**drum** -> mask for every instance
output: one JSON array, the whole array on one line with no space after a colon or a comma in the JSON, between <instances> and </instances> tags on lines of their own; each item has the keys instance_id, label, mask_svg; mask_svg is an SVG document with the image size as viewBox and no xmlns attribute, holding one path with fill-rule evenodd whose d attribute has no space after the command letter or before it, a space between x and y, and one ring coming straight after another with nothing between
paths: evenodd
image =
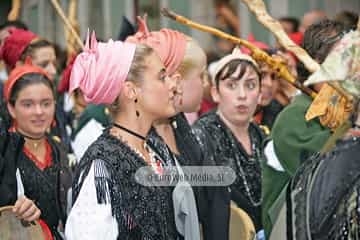
<instances>
[{"instance_id":1,"label":"drum","mask_svg":"<svg viewBox=\"0 0 360 240\"><path fill-rule=\"evenodd\" d=\"M13 206L6 206L0 208L0 239L3 240L48 240L53 239L50 231L46 224L40 220L41 221L28 222L18 219L12 211Z\"/></svg>"}]
</instances>

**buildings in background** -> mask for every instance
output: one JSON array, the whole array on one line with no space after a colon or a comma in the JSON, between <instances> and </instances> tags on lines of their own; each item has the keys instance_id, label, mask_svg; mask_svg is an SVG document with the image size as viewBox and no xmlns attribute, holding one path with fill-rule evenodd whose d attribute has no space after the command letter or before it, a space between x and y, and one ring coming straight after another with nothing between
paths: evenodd
<instances>
[{"instance_id":1,"label":"buildings in background","mask_svg":"<svg viewBox=\"0 0 360 240\"><path fill-rule=\"evenodd\" d=\"M183 26L161 16L159 10L163 7L167 7L197 22L212 26L215 18L214 9L211 0L102 0L78 0L78 16L81 32L81 37L85 36L87 28L95 30L99 39L117 38L120 29L122 16L126 16L134 22L136 13L142 15L146 12L148 13L149 23L150 28L155 30L161 27L170 27L184 32L196 38L202 45L205 49L209 50L212 45L212 37L208 34ZM64 26L52 7L50 0L22 0L21 20L28 24L31 30L62 46L65 44L64 33ZM292 16L300 18L307 11L315 8L324 10L330 17L339 11L346 9L356 12L360 12L360 0L304 0L300 1L294 0L264 0L271 15L275 17ZM234 0L233 3L239 15L242 37L246 38L251 31L257 40L263 41L269 43L273 42L271 34L257 22L255 18L240 0ZM11 0L1 0L0 5L0 20L4 22L11 5ZM66 12L69 0L58 0L61 5Z\"/></svg>"}]
</instances>

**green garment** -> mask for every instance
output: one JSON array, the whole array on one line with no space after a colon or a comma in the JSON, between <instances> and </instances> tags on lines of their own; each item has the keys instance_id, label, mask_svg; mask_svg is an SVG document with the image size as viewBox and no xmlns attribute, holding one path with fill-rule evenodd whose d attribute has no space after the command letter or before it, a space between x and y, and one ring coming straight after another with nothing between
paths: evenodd
<instances>
[{"instance_id":1,"label":"green garment","mask_svg":"<svg viewBox=\"0 0 360 240\"><path fill-rule=\"evenodd\" d=\"M284 202L286 190L284 190L300 165L305 160L314 153L319 152L330 136L331 132L328 128L323 127L320 123L318 118L308 121L305 120L305 115L311 103L311 98L306 95L300 95L295 98L293 102L284 109L278 116L274 124L271 134L271 138L273 141L276 155L284 170L285 171L278 171L264 163L262 167L263 181L262 185L263 199L263 224L267 236L269 236L273 224L277 217L279 208Z\"/></svg>"},{"instance_id":2,"label":"green garment","mask_svg":"<svg viewBox=\"0 0 360 240\"><path fill-rule=\"evenodd\" d=\"M78 122L77 126L74 131L73 136L77 136L76 135L92 118L98 122L104 126L104 127L110 124L110 118L108 109L103 105L99 105L89 104L81 114Z\"/></svg>"}]
</instances>

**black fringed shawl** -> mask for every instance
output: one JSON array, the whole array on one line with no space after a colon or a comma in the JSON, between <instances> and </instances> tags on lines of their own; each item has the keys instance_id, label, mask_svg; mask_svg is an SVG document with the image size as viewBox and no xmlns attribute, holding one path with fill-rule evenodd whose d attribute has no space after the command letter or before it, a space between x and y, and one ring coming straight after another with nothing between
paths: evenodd
<instances>
[{"instance_id":1,"label":"black fringed shawl","mask_svg":"<svg viewBox=\"0 0 360 240\"><path fill-rule=\"evenodd\" d=\"M126 240L143 240L147 239L160 240L174 240L178 239L178 233L175 226L173 205L172 204L172 188L164 187L146 187L137 183L135 179L135 173L141 167L147 166L143 159L127 145L115 137L110 134L109 129L106 129L102 135L92 144L84 155L76 172L73 190L74 202L79 194L82 185L93 163L95 176L95 183L97 195L97 200L99 204L104 203L111 204L112 214L117 219L119 235L117 239Z\"/></svg>"}]
</instances>

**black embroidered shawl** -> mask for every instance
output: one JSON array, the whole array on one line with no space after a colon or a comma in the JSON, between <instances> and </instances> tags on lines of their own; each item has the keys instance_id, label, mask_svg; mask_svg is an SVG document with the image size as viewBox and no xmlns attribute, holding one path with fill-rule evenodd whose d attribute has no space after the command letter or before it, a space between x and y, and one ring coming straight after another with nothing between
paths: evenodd
<instances>
[{"instance_id":1,"label":"black embroidered shawl","mask_svg":"<svg viewBox=\"0 0 360 240\"><path fill-rule=\"evenodd\" d=\"M201 166L202 158L200 146L188 122L183 113L180 113L170 119L170 123L174 132L177 147L179 152L176 156L181 166ZM152 146L158 153L161 158L165 161L167 165L175 166L173 159L172 154L164 141L161 136L159 136L153 127L148 134L148 139L147 143ZM197 205L199 220L202 221L207 210L203 192L201 188L193 186L192 188L194 192Z\"/></svg>"},{"instance_id":2,"label":"black embroidered shawl","mask_svg":"<svg viewBox=\"0 0 360 240\"><path fill-rule=\"evenodd\" d=\"M254 152L251 159L242 146L237 140L228 127L227 127L214 110L202 116L192 127L200 144L204 160L203 165L231 166L238 176L235 181L229 188L225 187L209 187L207 192L208 204L207 228L212 232L207 234L209 239L218 239L216 238L227 236L228 228L230 200L236 202L240 208L247 212L253 221L257 230L262 229L261 218L261 173L260 162L262 158L262 141L264 136L261 130L254 124L249 124L249 132ZM246 188L244 180L245 179L250 191L252 198L257 205L254 205L246 192ZM217 222L222 222L222 227L215 227Z\"/></svg>"},{"instance_id":3,"label":"black embroidered shawl","mask_svg":"<svg viewBox=\"0 0 360 240\"><path fill-rule=\"evenodd\" d=\"M180 113L174 117L170 120L174 133L176 142L180 155L178 156L181 166L196 165L200 165L201 161L201 152L200 147L192 131L192 130L183 113ZM165 143L161 137L159 136L154 128L152 128L149 133L148 138L148 143L153 146L166 163L171 163L172 158Z\"/></svg>"},{"instance_id":4,"label":"black embroidered shawl","mask_svg":"<svg viewBox=\"0 0 360 240\"><path fill-rule=\"evenodd\" d=\"M91 166L94 162L95 178L95 182L98 203L111 203L112 215L117 219L119 234L118 239L125 240L173 240L180 239L175 226L174 213L172 202L172 188L168 187L156 187L152 186L148 187L138 184L135 179L135 173L141 167L147 166L143 159L127 145L115 137L110 134L109 129L106 129L102 135L92 144L84 155L76 172L73 190L74 202L75 202L85 178L87 176Z\"/></svg>"}]
</instances>

